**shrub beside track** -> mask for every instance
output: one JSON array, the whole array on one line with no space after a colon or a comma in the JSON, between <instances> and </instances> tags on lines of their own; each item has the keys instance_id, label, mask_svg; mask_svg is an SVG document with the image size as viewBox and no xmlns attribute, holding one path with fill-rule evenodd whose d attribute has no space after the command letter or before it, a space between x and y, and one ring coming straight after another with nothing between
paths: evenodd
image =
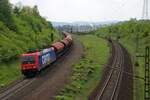
<instances>
[{"instance_id":1,"label":"shrub beside track","mask_svg":"<svg viewBox=\"0 0 150 100\"><path fill-rule=\"evenodd\" d=\"M68 99L73 99L77 100L80 99L85 100L87 99L89 94L93 91L96 85L97 83L98 85L99 80L101 77L102 72L104 67L104 63L105 65L108 59L109 53L109 48L107 45L107 41L106 41L95 36L89 35L81 36L83 35L79 36L79 37L85 49L85 53L84 55L78 64L75 64L73 67L73 72L71 77L70 78L72 82L66 86L56 98L57 100Z\"/></svg>"}]
</instances>

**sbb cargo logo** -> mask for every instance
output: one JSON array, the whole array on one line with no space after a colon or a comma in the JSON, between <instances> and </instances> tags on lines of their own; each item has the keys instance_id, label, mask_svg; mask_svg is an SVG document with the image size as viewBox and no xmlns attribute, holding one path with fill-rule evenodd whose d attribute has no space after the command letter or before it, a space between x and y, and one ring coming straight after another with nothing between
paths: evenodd
<instances>
[{"instance_id":1,"label":"sbb cargo logo","mask_svg":"<svg viewBox=\"0 0 150 100\"><path fill-rule=\"evenodd\" d=\"M50 62L50 54L49 53L47 54L42 56L42 64L46 64Z\"/></svg>"}]
</instances>

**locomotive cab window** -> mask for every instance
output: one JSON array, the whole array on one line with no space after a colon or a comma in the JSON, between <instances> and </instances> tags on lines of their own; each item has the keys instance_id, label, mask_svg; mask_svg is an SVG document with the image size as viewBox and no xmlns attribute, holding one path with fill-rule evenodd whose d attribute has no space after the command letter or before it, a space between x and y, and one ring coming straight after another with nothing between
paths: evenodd
<instances>
[{"instance_id":1,"label":"locomotive cab window","mask_svg":"<svg viewBox=\"0 0 150 100\"><path fill-rule=\"evenodd\" d=\"M23 56L22 59L22 64L35 64L35 56Z\"/></svg>"}]
</instances>

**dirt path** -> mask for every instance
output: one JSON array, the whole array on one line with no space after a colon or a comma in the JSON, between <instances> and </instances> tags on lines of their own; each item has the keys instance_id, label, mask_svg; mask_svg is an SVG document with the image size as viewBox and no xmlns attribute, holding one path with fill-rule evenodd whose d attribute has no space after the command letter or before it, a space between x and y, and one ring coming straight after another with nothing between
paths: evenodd
<instances>
[{"instance_id":1,"label":"dirt path","mask_svg":"<svg viewBox=\"0 0 150 100\"><path fill-rule=\"evenodd\" d=\"M71 73L71 66L76 63L78 62L81 57L83 53L83 48L80 42L74 38L74 44L68 53L61 58L56 62L53 64L39 75L38 77L34 78L34 81L27 87L23 89L16 93L8 99L6 100L51 100L55 99L53 97L63 88L65 84L69 82L69 79L68 79Z\"/></svg>"}]
</instances>

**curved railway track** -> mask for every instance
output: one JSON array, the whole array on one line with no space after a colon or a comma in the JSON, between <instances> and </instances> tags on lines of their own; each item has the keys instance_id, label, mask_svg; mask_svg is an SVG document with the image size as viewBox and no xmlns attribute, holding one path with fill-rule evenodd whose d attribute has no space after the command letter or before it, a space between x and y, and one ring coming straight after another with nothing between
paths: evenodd
<instances>
[{"instance_id":1,"label":"curved railway track","mask_svg":"<svg viewBox=\"0 0 150 100\"><path fill-rule=\"evenodd\" d=\"M57 60L57 61L43 71L39 75L34 78L28 79L23 78L21 79L17 82L7 87L0 90L0 100L51 100L55 99L53 98L61 89L65 84L69 82L69 77L71 73L71 66L79 61L83 54L83 48L80 42L74 37L74 43L68 52Z\"/></svg>"},{"instance_id":2,"label":"curved railway track","mask_svg":"<svg viewBox=\"0 0 150 100\"><path fill-rule=\"evenodd\" d=\"M112 48L111 52L112 54L110 58L107 67L106 65L106 70L105 70L106 72L104 74L104 79L102 81L104 82L100 82L100 83L91 95L90 94L89 100L124 100L126 99L121 97L120 96L120 91L124 91L120 89L122 89L122 83L124 82L124 78L125 78L124 72L126 68L126 65L130 65L127 63L131 63L127 57L127 55L128 55L126 50L122 45L115 41L113 41L109 44L111 44ZM129 98L125 100L130 100L131 99L128 99L132 97L126 97ZM130 92L132 91L127 91ZM130 67L132 67L131 65ZM127 84L126 85L127 87Z\"/></svg>"},{"instance_id":3,"label":"curved railway track","mask_svg":"<svg viewBox=\"0 0 150 100\"><path fill-rule=\"evenodd\" d=\"M119 84L121 80L122 76L121 78L122 74L123 66L124 57L123 54L122 49L118 43L112 43L112 52L113 50L115 57L114 55L114 60L112 65L111 68L112 68L110 72L109 73L108 77L105 82L104 86L101 91L100 94L95 98L98 100L114 100L118 87L119 89ZM118 70L115 70L115 68L118 68Z\"/></svg>"},{"instance_id":4,"label":"curved railway track","mask_svg":"<svg viewBox=\"0 0 150 100\"><path fill-rule=\"evenodd\" d=\"M124 71L130 71L131 74L133 72L129 70L131 66L132 66L130 57L129 57L127 52L126 49L117 42L116 41L112 41L111 45L112 47L112 51L111 49L112 54L109 60L109 62L106 69L108 69L107 70L104 76L104 80L102 84L100 84L96 90L96 93L94 90L94 96L93 94L88 98L91 100L132 100L130 99L132 95L128 95L129 94L131 93L130 88L133 86L128 87L125 82L126 81L133 83L132 82L130 78L126 79L126 76L124 75ZM58 66L63 65L63 64L61 60L61 58L58 65L56 65L54 63L55 68L51 69L51 68L46 71L47 75L43 76L38 76L37 78L29 79L21 79L20 81L13 85L12 86L0 91L0 100L29 100L29 98L33 100L48 100L53 98L49 98L53 96L58 92L55 90L58 90L53 88L54 84L58 87L60 88L64 85L56 85L56 83L61 83L60 80L66 80L66 76L65 75L67 69L71 67L66 67L66 69L62 68L62 66L60 67ZM76 58L76 61L80 56L82 54L78 54L79 52L77 51L83 51L81 50L75 50L79 48L81 49L82 47L78 45L80 44L75 42L75 45L74 50L70 55L68 58L71 57L73 58L68 60L74 61L75 58ZM121 98L125 95L121 95L124 94L128 96L125 98ZM77 57L72 57L72 55L72 54L76 56L77 54L78 56ZM125 92L120 89L124 88L126 92ZM64 76L64 78L60 78L60 76ZM50 91L48 90L53 90L54 89L54 92ZM129 88L127 91L126 86ZM72 63L71 64L69 63L68 66L70 66ZM64 74L61 73L63 70ZM71 61L66 61L69 62L70 62ZM66 64L64 65L65 67L66 65ZM58 74L57 75L57 76L54 75ZM47 86L49 87L44 87ZM121 92L122 94L120 95ZM59 68L59 72L58 70Z\"/></svg>"}]
</instances>

